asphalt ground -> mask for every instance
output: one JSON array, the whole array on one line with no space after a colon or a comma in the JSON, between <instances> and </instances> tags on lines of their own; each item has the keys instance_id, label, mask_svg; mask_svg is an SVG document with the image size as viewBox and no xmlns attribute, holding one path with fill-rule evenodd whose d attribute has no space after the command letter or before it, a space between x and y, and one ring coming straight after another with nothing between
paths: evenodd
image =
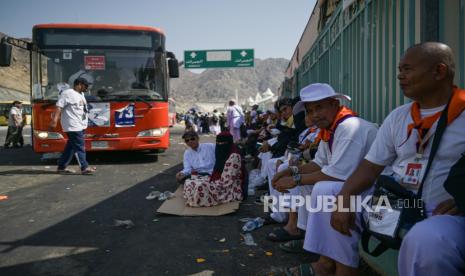
<instances>
[{"instance_id":1,"label":"asphalt ground","mask_svg":"<svg viewBox=\"0 0 465 276\"><path fill-rule=\"evenodd\" d=\"M243 202L236 213L217 217L182 217L156 214L160 201L149 201L144 198L152 191L174 191L177 187L173 175L182 168L182 155L185 147L180 137L182 128L176 125L171 131L171 148L161 155L127 152L90 153L88 159L91 165L97 166L97 173L91 176L55 174L55 161L41 161L40 155L33 153L30 143L20 149L0 149L0 195L7 195L8 199L0 201L0 275L187 275L208 270L218 275L273 275L279 267L295 265L316 260L316 256L308 254L290 254L279 250L279 244L267 241L265 237L276 225L263 227L252 232L256 246L244 245L240 230L243 224L239 218L263 216L263 207L255 204L253 196ZM113 226L115 219L133 221L135 226L129 229ZM2 127L0 131L0 140L3 145L6 128ZM30 129L24 130L26 143L30 142ZM213 136L201 136L202 141L215 141Z\"/></svg>"}]
</instances>

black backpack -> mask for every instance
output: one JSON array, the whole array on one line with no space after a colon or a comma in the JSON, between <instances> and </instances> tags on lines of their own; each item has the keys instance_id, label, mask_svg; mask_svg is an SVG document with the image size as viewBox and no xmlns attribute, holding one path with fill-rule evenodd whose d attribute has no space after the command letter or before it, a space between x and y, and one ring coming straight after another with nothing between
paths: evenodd
<instances>
[{"instance_id":1,"label":"black backpack","mask_svg":"<svg viewBox=\"0 0 465 276\"><path fill-rule=\"evenodd\" d=\"M455 203L460 211L465 213L465 155L465 151L461 157L451 168L448 176L444 184L444 187L447 192L453 196Z\"/></svg>"}]
</instances>

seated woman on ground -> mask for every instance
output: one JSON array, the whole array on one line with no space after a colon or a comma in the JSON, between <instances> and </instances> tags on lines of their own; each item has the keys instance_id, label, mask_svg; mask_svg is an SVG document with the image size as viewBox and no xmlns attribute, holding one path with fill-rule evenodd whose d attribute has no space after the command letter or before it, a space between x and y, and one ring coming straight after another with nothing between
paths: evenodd
<instances>
[{"instance_id":1,"label":"seated woman on ground","mask_svg":"<svg viewBox=\"0 0 465 276\"><path fill-rule=\"evenodd\" d=\"M245 169L238 150L234 144L232 135L226 131L217 135L215 153L216 159L214 169L211 177L204 177L200 176L187 179L184 185L184 197L186 200L186 205L192 207L208 207L235 201L240 201L243 199L242 186L244 182L245 173Z\"/></svg>"}]
</instances>

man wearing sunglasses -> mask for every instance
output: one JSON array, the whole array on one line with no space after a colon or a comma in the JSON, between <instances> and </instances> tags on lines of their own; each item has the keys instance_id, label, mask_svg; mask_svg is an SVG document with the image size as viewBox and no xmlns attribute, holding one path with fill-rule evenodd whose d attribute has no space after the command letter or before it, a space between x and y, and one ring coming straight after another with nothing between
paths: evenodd
<instances>
[{"instance_id":1,"label":"man wearing sunglasses","mask_svg":"<svg viewBox=\"0 0 465 276\"><path fill-rule=\"evenodd\" d=\"M183 134L182 138L188 147L184 154L183 163L183 170L176 174L176 179L178 183L183 184L186 179L193 175L211 175L214 167L215 161L215 144L211 143L199 143L199 138L198 134L194 131L188 131Z\"/></svg>"},{"instance_id":2,"label":"man wearing sunglasses","mask_svg":"<svg viewBox=\"0 0 465 276\"><path fill-rule=\"evenodd\" d=\"M76 155L82 174L91 174L95 172L95 168L90 167L86 160L85 143L84 137L88 122L88 116L87 103L84 94L84 92L88 89L89 83L86 78L78 78L74 81L73 89L66 89L60 94L56 104L57 108L52 117L49 128L52 132L56 128L59 117L63 131L67 134L68 139L63 153L58 162L57 173L75 173L75 171L67 168L74 155Z\"/></svg>"}]
</instances>

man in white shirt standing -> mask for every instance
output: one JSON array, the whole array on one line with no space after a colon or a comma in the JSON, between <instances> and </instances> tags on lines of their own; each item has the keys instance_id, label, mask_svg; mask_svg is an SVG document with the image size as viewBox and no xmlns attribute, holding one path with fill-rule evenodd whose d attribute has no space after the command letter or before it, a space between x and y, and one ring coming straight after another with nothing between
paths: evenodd
<instances>
[{"instance_id":1,"label":"man in white shirt standing","mask_svg":"<svg viewBox=\"0 0 465 276\"><path fill-rule=\"evenodd\" d=\"M86 78L77 78L74 82L73 89L64 90L60 95L56 104L57 108L50 123L50 129L52 130L56 128L59 118L60 118L62 129L67 134L68 138L64 151L59 160L57 171L59 173L74 173L74 171L67 168L74 155L76 155L82 174L91 174L95 172L95 168L90 168L86 160L85 144L84 135L88 124L87 109L87 103L83 93L88 89L89 83Z\"/></svg>"},{"instance_id":2,"label":"man in white shirt standing","mask_svg":"<svg viewBox=\"0 0 465 276\"><path fill-rule=\"evenodd\" d=\"M236 142L240 140L241 139L240 130L241 125L244 123L244 114L242 108L238 105L236 105L235 100L230 100L229 102L229 106L227 110L227 125L231 134L233 135L234 142Z\"/></svg>"},{"instance_id":3,"label":"man in white shirt standing","mask_svg":"<svg viewBox=\"0 0 465 276\"><path fill-rule=\"evenodd\" d=\"M9 113L8 120L8 127L7 134L4 145L5 148L9 148L11 143L13 147L20 147L24 142L22 138L23 117L22 116L22 103L19 101L14 101Z\"/></svg>"},{"instance_id":4,"label":"man in white shirt standing","mask_svg":"<svg viewBox=\"0 0 465 276\"><path fill-rule=\"evenodd\" d=\"M215 144L211 143L199 143L199 137L196 131L188 131L183 134L182 138L185 142L189 148L185 151L183 161L183 170L176 174L176 179L178 183L183 184L186 179L193 175L211 175L214 167L215 161Z\"/></svg>"}]
</instances>

